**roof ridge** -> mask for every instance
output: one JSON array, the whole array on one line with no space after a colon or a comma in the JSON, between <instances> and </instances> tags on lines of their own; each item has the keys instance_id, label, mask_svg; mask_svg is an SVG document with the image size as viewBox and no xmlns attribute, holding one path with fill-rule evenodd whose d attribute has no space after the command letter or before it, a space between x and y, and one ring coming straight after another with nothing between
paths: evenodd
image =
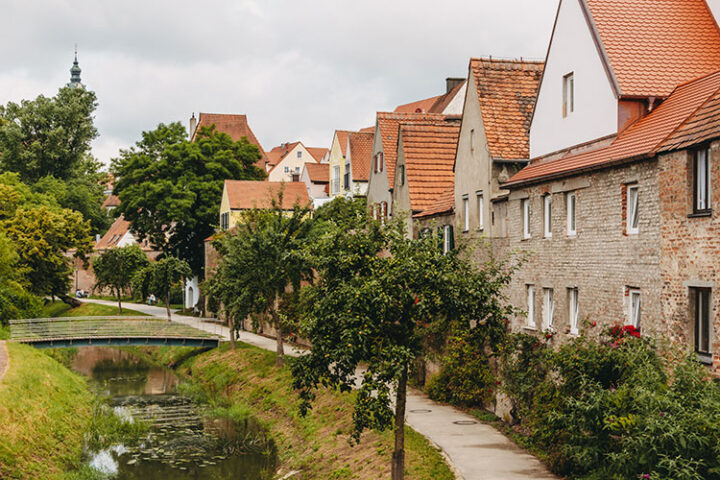
<instances>
[{"instance_id":1,"label":"roof ridge","mask_svg":"<svg viewBox=\"0 0 720 480\"><path fill-rule=\"evenodd\" d=\"M546 62L544 60L536 59L526 59L522 57L513 59L509 58L501 58L503 57L496 58L490 57L470 57L470 61L485 61L495 63L508 63L521 64L525 63L534 64L543 64Z\"/></svg>"}]
</instances>

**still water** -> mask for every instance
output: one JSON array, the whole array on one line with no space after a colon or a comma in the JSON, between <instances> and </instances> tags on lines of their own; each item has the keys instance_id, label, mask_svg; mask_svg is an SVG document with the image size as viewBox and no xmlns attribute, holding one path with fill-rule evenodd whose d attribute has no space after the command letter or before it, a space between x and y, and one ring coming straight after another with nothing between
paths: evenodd
<instances>
[{"instance_id":1,"label":"still water","mask_svg":"<svg viewBox=\"0 0 720 480\"><path fill-rule=\"evenodd\" d=\"M241 422L210 417L203 406L178 393L179 379L171 370L153 365L126 351L105 347L85 347L79 349L72 362L73 369L89 378L99 394L110 399L110 406L118 416L129 422L143 421L150 426L150 430L138 441L131 444L115 444L104 450L87 452L88 464L115 480L205 479L212 480L238 479L245 480L263 480L271 477L274 470L275 460L274 448L259 425L251 418Z\"/></svg>"}]
</instances>

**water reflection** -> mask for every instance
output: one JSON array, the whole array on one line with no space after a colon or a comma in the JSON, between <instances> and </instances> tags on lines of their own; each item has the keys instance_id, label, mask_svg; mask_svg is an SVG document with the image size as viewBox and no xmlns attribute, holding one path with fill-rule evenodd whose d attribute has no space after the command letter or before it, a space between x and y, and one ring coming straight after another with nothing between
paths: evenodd
<instances>
[{"instance_id":1,"label":"water reflection","mask_svg":"<svg viewBox=\"0 0 720 480\"><path fill-rule=\"evenodd\" d=\"M114 445L110 448L96 452L89 452L89 465L117 480L204 479L216 480L233 479L256 480L270 478L274 469L274 448L257 422L250 418L241 422L207 417L203 409L184 396L177 394L178 378L171 370L155 366L125 351L106 347L85 347L79 349L72 365L75 370L89 377L100 393L111 397L111 404L120 417L147 422L152 428L146 437L136 445Z\"/></svg>"}]
</instances>

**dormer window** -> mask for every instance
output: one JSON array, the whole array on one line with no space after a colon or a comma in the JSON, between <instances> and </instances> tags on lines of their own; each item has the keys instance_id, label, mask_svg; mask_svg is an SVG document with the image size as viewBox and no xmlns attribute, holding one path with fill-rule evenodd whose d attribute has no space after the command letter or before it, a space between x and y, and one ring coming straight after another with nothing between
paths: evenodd
<instances>
[{"instance_id":1,"label":"dormer window","mask_svg":"<svg viewBox=\"0 0 720 480\"><path fill-rule=\"evenodd\" d=\"M574 73L572 72L563 77L563 117L567 117L570 113L574 112Z\"/></svg>"}]
</instances>

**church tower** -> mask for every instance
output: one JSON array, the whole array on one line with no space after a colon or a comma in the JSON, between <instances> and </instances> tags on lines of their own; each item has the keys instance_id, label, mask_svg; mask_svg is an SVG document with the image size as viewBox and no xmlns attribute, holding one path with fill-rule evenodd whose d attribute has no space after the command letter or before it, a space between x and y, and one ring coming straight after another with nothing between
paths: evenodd
<instances>
[{"instance_id":1,"label":"church tower","mask_svg":"<svg viewBox=\"0 0 720 480\"><path fill-rule=\"evenodd\" d=\"M77 44L75 47L75 55L73 65L70 70L71 75L70 82L66 85L71 88L79 88L83 89L85 88L81 81L81 69L78 62L77 55Z\"/></svg>"}]
</instances>

